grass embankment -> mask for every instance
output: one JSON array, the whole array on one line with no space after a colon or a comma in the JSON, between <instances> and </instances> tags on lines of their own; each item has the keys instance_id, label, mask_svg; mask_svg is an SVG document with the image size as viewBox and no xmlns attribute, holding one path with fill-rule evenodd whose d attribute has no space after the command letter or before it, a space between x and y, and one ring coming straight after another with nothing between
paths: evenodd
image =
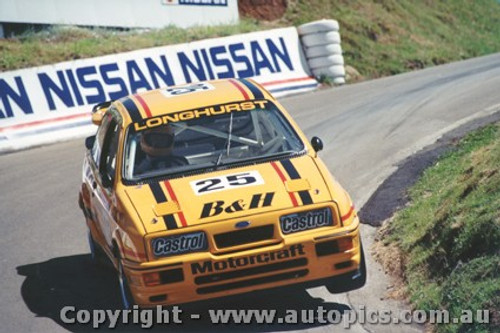
<instances>
[{"instance_id":1,"label":"grass embankment","mask_svg":"<svg viewBox=\"0 0 500 333\"><path fill-rule=\"evenodd\" d=\"M371 78L396 74L412 70L492 53L500 51L500 4L495 0L480 0L470 1L464 0L430 1L419 0L345 1L315 0L311 6L308 1L299 1L296 9L287 13L287 17L297 25L323 17L330 17L338 20L341 28L342 45L346 64L353 66L365 77Z\"/></svg>"},{"instance_id":2,"label":"grass embankment","mask_svg":"<svg viewBox=\"0 0 500 333\"><path fill-rule=\"evenodd\" d=\"M205 28L180 29L171 27L163 29L139 32L112 32L100 29L64 28L53 28L46 32L30 33L11 39L0 39L0 71L10 70L137 49L185 42L252 31L300 24L323 18L334 18L340 22L343 48L346 64L354 67L366 78L385 76L425 67L492 53L500 51L500 4L495 0L460 0L438 1L386 0L344 1L324 0L290 0L284 18L273 22L259 22L248 18L237 25Z\"/></svg>"},{"instance_id":3,"label":"grass embankment","mask_svg":"<svg viewBox=\"0 0 500 333\"><path fill-rule=\"evenodd\" d=\"M396 214L391 223L386 226L382 241L388 249L399 251L403 269L402 274L406 284L406 292L415 308L425 310L448 309L451 317L460 317L462 309L473 310L474 317L479 309L490 310L490 325L453 324L437 326L438 332L500 332L500 130L500 125L496 124L469 135L461 141L456 150L442 158L432 167L425 171L421 179L409 190L410 204Z\"/></svg>"}]
</instances>

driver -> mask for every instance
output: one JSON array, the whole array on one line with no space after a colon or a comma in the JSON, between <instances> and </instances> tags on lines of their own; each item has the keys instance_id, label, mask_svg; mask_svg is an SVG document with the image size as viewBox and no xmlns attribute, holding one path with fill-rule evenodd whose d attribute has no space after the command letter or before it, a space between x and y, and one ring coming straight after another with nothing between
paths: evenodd
<instances>
[{"instance_id":1,"label":"driver","mask_svg":"<svg viewBox=\"0 0 500 333\"><path fill-rule=\"evenodd\" d=\"M188 161L185 157L173 154L173 150L175 133L174 129L168 124L146 130L142 134L140 141L140 145L146 156L139 164L136 169L139 174L150 171L156 170L167 169L180 166L187 165Z\"/></svg>"}]
</instances>

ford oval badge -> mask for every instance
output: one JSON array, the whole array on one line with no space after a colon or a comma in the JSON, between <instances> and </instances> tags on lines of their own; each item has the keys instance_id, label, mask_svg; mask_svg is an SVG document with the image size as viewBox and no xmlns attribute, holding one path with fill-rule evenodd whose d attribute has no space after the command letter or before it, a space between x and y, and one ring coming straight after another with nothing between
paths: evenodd
<instances>
[{"instance_id":1,"label":"ford oval badge","mask_svg":"<svg viewBox=\"0 0 500 333\"><path fill-rule=\"evenodd\" d=\"M250 222L246 221L242 221L240 222L239 222L235 224L235 228L240 229L248 227L250 224Z\"/></svg>"}]
</instances>

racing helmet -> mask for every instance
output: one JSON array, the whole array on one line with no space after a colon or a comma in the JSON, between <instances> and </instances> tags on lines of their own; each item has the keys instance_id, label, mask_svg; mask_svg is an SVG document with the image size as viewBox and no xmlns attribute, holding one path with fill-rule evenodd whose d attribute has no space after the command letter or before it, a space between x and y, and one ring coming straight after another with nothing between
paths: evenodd
<instances>
[{"instance_id":1,"label":"racing helmet","mask_svg":"<svg viewBox=\"0 0 500 333\"><path fill-rule=\"evenodd\" d=\"M140 144L143 151L150 156L155 157L167 156L170 155L173 149L174 141L174 129L169 124L164 125L146 130L142 134Z\"/></svg>"}]
</instances>

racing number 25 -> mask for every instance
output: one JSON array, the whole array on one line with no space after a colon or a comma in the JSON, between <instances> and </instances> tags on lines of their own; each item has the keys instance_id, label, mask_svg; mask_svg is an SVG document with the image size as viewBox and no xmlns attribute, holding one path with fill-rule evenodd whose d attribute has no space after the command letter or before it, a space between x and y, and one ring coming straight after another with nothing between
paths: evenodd
<instances>
[{"instance_id":1,"label":"racing number 25","mask_svg":"<svg viewBox=\"0 0 500 333\"><path fill-rule=\"evenodd\" d=\"M234 174L191 182L191 185L194 191L197 195L201 195L209 192L220 191L232 188L263 184L264 183L261 175L256 171L249 171L249 172Z\"/></svg>"}]
</instances>

